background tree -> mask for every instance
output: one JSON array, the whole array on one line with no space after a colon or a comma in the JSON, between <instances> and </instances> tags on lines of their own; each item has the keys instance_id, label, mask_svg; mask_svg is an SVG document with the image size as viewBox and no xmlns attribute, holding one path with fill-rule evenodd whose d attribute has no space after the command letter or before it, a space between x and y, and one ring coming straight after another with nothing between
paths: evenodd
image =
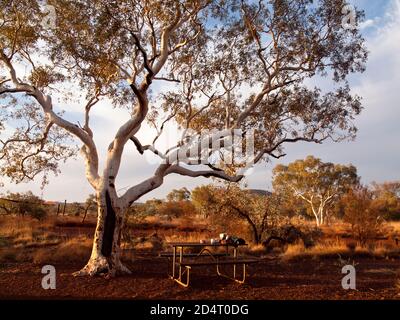
<instances>
[{"instance_id":1,"label":"background tree","mask_svg":"<svg viewBox=\"0 0 400 320\"><path fill-rule=\"evenodd\" d=\"M400 220L400 182L395 181L393 182L388 182L380 183L372 182L372 191L375 201L377 207L385 218L393 220Z\"/></svg>"},{"instance_id":2,"label":"background tree","mask_svg":"<svg viewBox=\"0 0 400 320\"><path fill-rule=\"evenodd\" d=\"M97 205L96 200L96 195L94 194L90 194L87 199L86 198L85 205L84 214L82 219L82 223L84 223L87 216L88 211L93 210L95 210Z\"/></svg>"},{"instance_id":3,"label":"background tree","mask_svg":"<svg viewBox=\"0 0 400 320\"><path fill-rule=\"evenodd\" d=\"M339 198L343 194L348 190L358 185L359 181L356 168L351 165L347 166L330 163L323 163L320 159L309 156L304 160L298 160L289 164L288 166L282 165L277 165L273 171L273 185L275 192L282 194L287 198L295 197L301 199L306 202L311 210L318 227L326 222L327 209L333 205Z\"/></svg>"},{"instance_id":4,"label":"background tree","mask_svg":"<svg viewBox=\"0 0 400 320\"><path fill-rule=\"evenodd\" d=\"M0 90L2 123L20 123L10 135L2 133L0 156L0 173L15 182L28 181L44 171L45 183L48 172L58 173L58 164L76 153L70 138L82 144L80 150L86 165L86 177L96 194L98 206L98 219L91 256L87 264L77 275L130 272L121 262L119 246L124 217L129 207L142 196L160 186L168 174L178 174L191 177L214 177L237 183L243 177L244 171L226 171L217 156L224 153L219 143L231 144L232 136L240 138L244 132L255 129L254 154L235 163L245 169L251 164L283 156L283 144L304 141L320 143L329 138L339 141L356 133L352 120L361 110L360 98L351 94L346 78L350 73L363 71L367 54L358 30L342 27L342 10L346 0L293 1L279 0L262 1L216 0L156 0L140 1L122 0L111 4L105 0L81 1L47 1L56 8L56 28L46 28L38 0L2 0L0 16ZM113 106L127 109L127 119L116 132L106 151L105 167L100 170L98 152L91 124L91 112L101 99ZM115 185L124 152L131 141L139 153L152 152L160 158L160 163L153 175L119 194ZM82 120L78 123L59 110L57 97L61 97L68 109L71 98L82 101ZM179 139L171 146L162 145L159 138L171 120L180 126ZM317 76L331 76L334 85L332 90L311 89L305 85L305 80ZM145 120L156 129L153 137L145 142L143 131ZM206 129L219 129L199 138L198 134ZM155 81L159 83L159 96L152 95ZM358 11L356 25L363 15ZM106 112L113 113L111 106Z\"/></svg>"},{"instance_id":5,"label":"background tree","mask_svg":"<svg viewBox=\"0 0 400 320\"><path fill-rule=\"evenodd\" d=\"M384 221L381 215L378 204L373 198L373 192L366 187L360 187L350 190L343 198L345 215L343 220L351 224L352 230L354 235L359 242L361 246L365 245L369 239L373 239L379 231L381 226Z\"/></svg>"},{"instance_id":6,"label":"background tree","mask_svg":"<svg viewBox=\"0 0 400 320\"><path fill-rule=\"evenodd\" d=\"M79 217L82 211L86 210L85 209L82 203L78 202L73 202L69 207L70 210L69 210L71 214L77 217Z\"/></svg>"},{"instance_id":7,"label":"background tree","mask_svg":"<svg viewBox=\"0 0 400 320\"><path fill-rule=\"evenodd\" d=\"M179 189L173 189L167 196L167 201L163 201L157 208L157 214L164 216L175 217L173 218L182 217L192 217L196 214L196 210L190 199L191 195L190 191L186 188Z\"/></svg>"},{"instance_id":8,"label":"background tree","mask_svg":"<svg viewBox=\"0 0 400 320\"><path fill-rule=\"evenodd\" d=\"M150 199L148 200L144 203L136 203L129 208L128 215L130 219L138 222L139 221L143 221L144 218L150 216L155 216L159 213L159 209L163 202L161 199L157 199L153 198L155 199Z\"/></svg>"},{"instance_id":9,"label":"background tree","mask_svg":"<svg viewBox=\"0 0 400 320\"><path fill-rule=\"evenodd\" d=\"M167 197L166 197L168 201L186 201L190 200L191 194L191 192L185 187L184 187L180 189L174 189L169 193L168 193Z\"/></svg>"},{"instance_id":10,"label":"background tree","mask_svg":"<svg viewBox=\"0 0 400 320\"><path fill-rule=\"evenodd\" d=\"M244 221L249 228L252 237L251 241L257 244L262 242L264 236L268 229L272 228L278 224L282 217L280 209L280 200L276 195L270 194L261 194L248 190L242 190L238 185L218 186L209 185L196 188L193 191L193 200L196 204L196 208L202 212L207 212L207 216L211 217L216 216L221 218L225 223L225 228L227 219L231 221Z\"/></svg>"},{"instance_id":11,"label":"background tree","mask_svg":"<svg viewBox=\"0 0 400 320\"><path fill-rule=\"evenodd\" d=\"M3 198L0 205L0 210L8 214L12 214L24 216L27 215L39 220L43 219L47 216L47 212L44 208L44 203L42 199L35 195L30 191L23 193L14 193L8 192Z\"/></svg>"},{"instance_id":12,"label":"background tree","mask_svg":"<svg viewBox=\"0 0 400 320\"><path fill-rule=\"evenodd\" d=\"M161 204L158 209L158 214L165 217L177 218L180 217L192 217L194 216L196 212L195 208L192 204L191 201L185 200L181 201L166 201Z\"/></svg>"},{"instance_id":13,"label":"background tree","mask_svg":"<svg viewBox=\"0 0 400 320\"><path fill-rule=\"evenodd\" d=\"M191 197L192 204L194 205L196 212L205 218L208 218L210 214L210 208L215 208L218 202L215 196L214 191L214 187L211 185L204 185L196 187L192 190Z\"/></svg>"},{"instance_id":14,"label":"background tree","mask_svg":"<svg viewBox=\"0 0 400 320\"><path fill-rule=\"evenodd\" d=\"M12 214L12 213L9 207L9 201L8 201L5 199L1 198L0 201L0 213L3 214L8 214L6 215Z\"/></svg>"}]
</instances>

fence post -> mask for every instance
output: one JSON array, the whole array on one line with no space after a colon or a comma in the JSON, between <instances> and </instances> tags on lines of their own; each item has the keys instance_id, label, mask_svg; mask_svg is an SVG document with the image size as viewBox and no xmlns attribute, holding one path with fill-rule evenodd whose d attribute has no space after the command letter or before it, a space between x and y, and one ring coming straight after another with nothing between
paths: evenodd
<instances>
[{"instance_id":1,"label":"fence post","mask_svg":"<svg viewBox=\"0 0 400 320\"><path fill-rule=\"evenodd\" d=\"M83 224L85 220L89 209L90 208L90 204L89 203L85 209L84 215L82 221Z\"/></svg>"},{"instance_id":2,"label":"fence post","mask_svg":"<svg viewBox=\"0 0 400 320\"><path fill-rule=\"evenodd\" d=\"M63 217L65 214L67 204L67 200L65 200L64 202L63 213Z\"/></svg>"}]
</instances>

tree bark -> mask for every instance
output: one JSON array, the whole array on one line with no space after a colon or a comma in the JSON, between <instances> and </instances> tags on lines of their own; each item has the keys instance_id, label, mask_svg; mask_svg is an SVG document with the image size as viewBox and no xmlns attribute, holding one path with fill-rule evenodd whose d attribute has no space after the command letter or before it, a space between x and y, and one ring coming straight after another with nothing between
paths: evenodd
<instances>
[{"instance_id":1,"label":"tree bark","mask_svg":"<svg viewBox=\"0 0 400 320\"><path fill-rule=\"evenodd\" d=\"M98 214L98 219L95 233L93 241L92 253L88 262L84 268L74 274L75 276L103 274L107 274L111 276L122 274L130 273L129 269L125 266L123 264L120 259L120 249L121 233L123 228L124 216L127 210L121 206L118 199L113 199L110 190L106 189L97 194Z\"/></svg>"},{"instance_id":2,"label":"tree bark","mask_svg":"<svg viewBox=\"0 0 400 320\"><path fill-rule=\"evenodd\" d=\"M250 223L253 233L253 240L255 244L260 244L261 238L260 240L260 236L258 232L257 228L254 223Z\"/></svg>"}]
</instances>

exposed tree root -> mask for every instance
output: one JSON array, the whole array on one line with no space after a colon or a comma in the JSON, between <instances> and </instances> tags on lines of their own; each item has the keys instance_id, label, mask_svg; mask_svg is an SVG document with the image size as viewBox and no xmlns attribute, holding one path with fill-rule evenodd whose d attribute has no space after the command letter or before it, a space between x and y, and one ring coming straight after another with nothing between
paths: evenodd
<instances>
[{"instance_id":1,"label":"exposed tree root","mask_svg":"<svg viewBox=\"0 0 400 320\"><path fill-rule=\"evenodd\" d=\"M117 261L110 261L103 256L98 256L98 257L90 259L86 266L79 271L72 274L76 277L79 276L90 276L101 275L109 277L114 277L118 275L122 275L131 274L131 271L118 259L112 259Z\"/></svg>"}]
</instances>

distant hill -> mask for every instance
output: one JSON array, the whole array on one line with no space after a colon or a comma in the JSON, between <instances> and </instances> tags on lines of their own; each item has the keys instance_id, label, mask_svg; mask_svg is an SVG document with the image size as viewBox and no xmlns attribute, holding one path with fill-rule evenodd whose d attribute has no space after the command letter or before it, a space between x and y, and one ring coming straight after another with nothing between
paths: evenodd
<instances>
[{"instance_id":1,"label":"distant hill","mask_svg":"<svg viewBox=\"0 0 400 320\"><path fill-rule=\"evenodd\" d=\"M270 191L258 189L247 189L250 193L260 195L266 196L270 196L272 193Z\"/></svg>"}]
</instances>

